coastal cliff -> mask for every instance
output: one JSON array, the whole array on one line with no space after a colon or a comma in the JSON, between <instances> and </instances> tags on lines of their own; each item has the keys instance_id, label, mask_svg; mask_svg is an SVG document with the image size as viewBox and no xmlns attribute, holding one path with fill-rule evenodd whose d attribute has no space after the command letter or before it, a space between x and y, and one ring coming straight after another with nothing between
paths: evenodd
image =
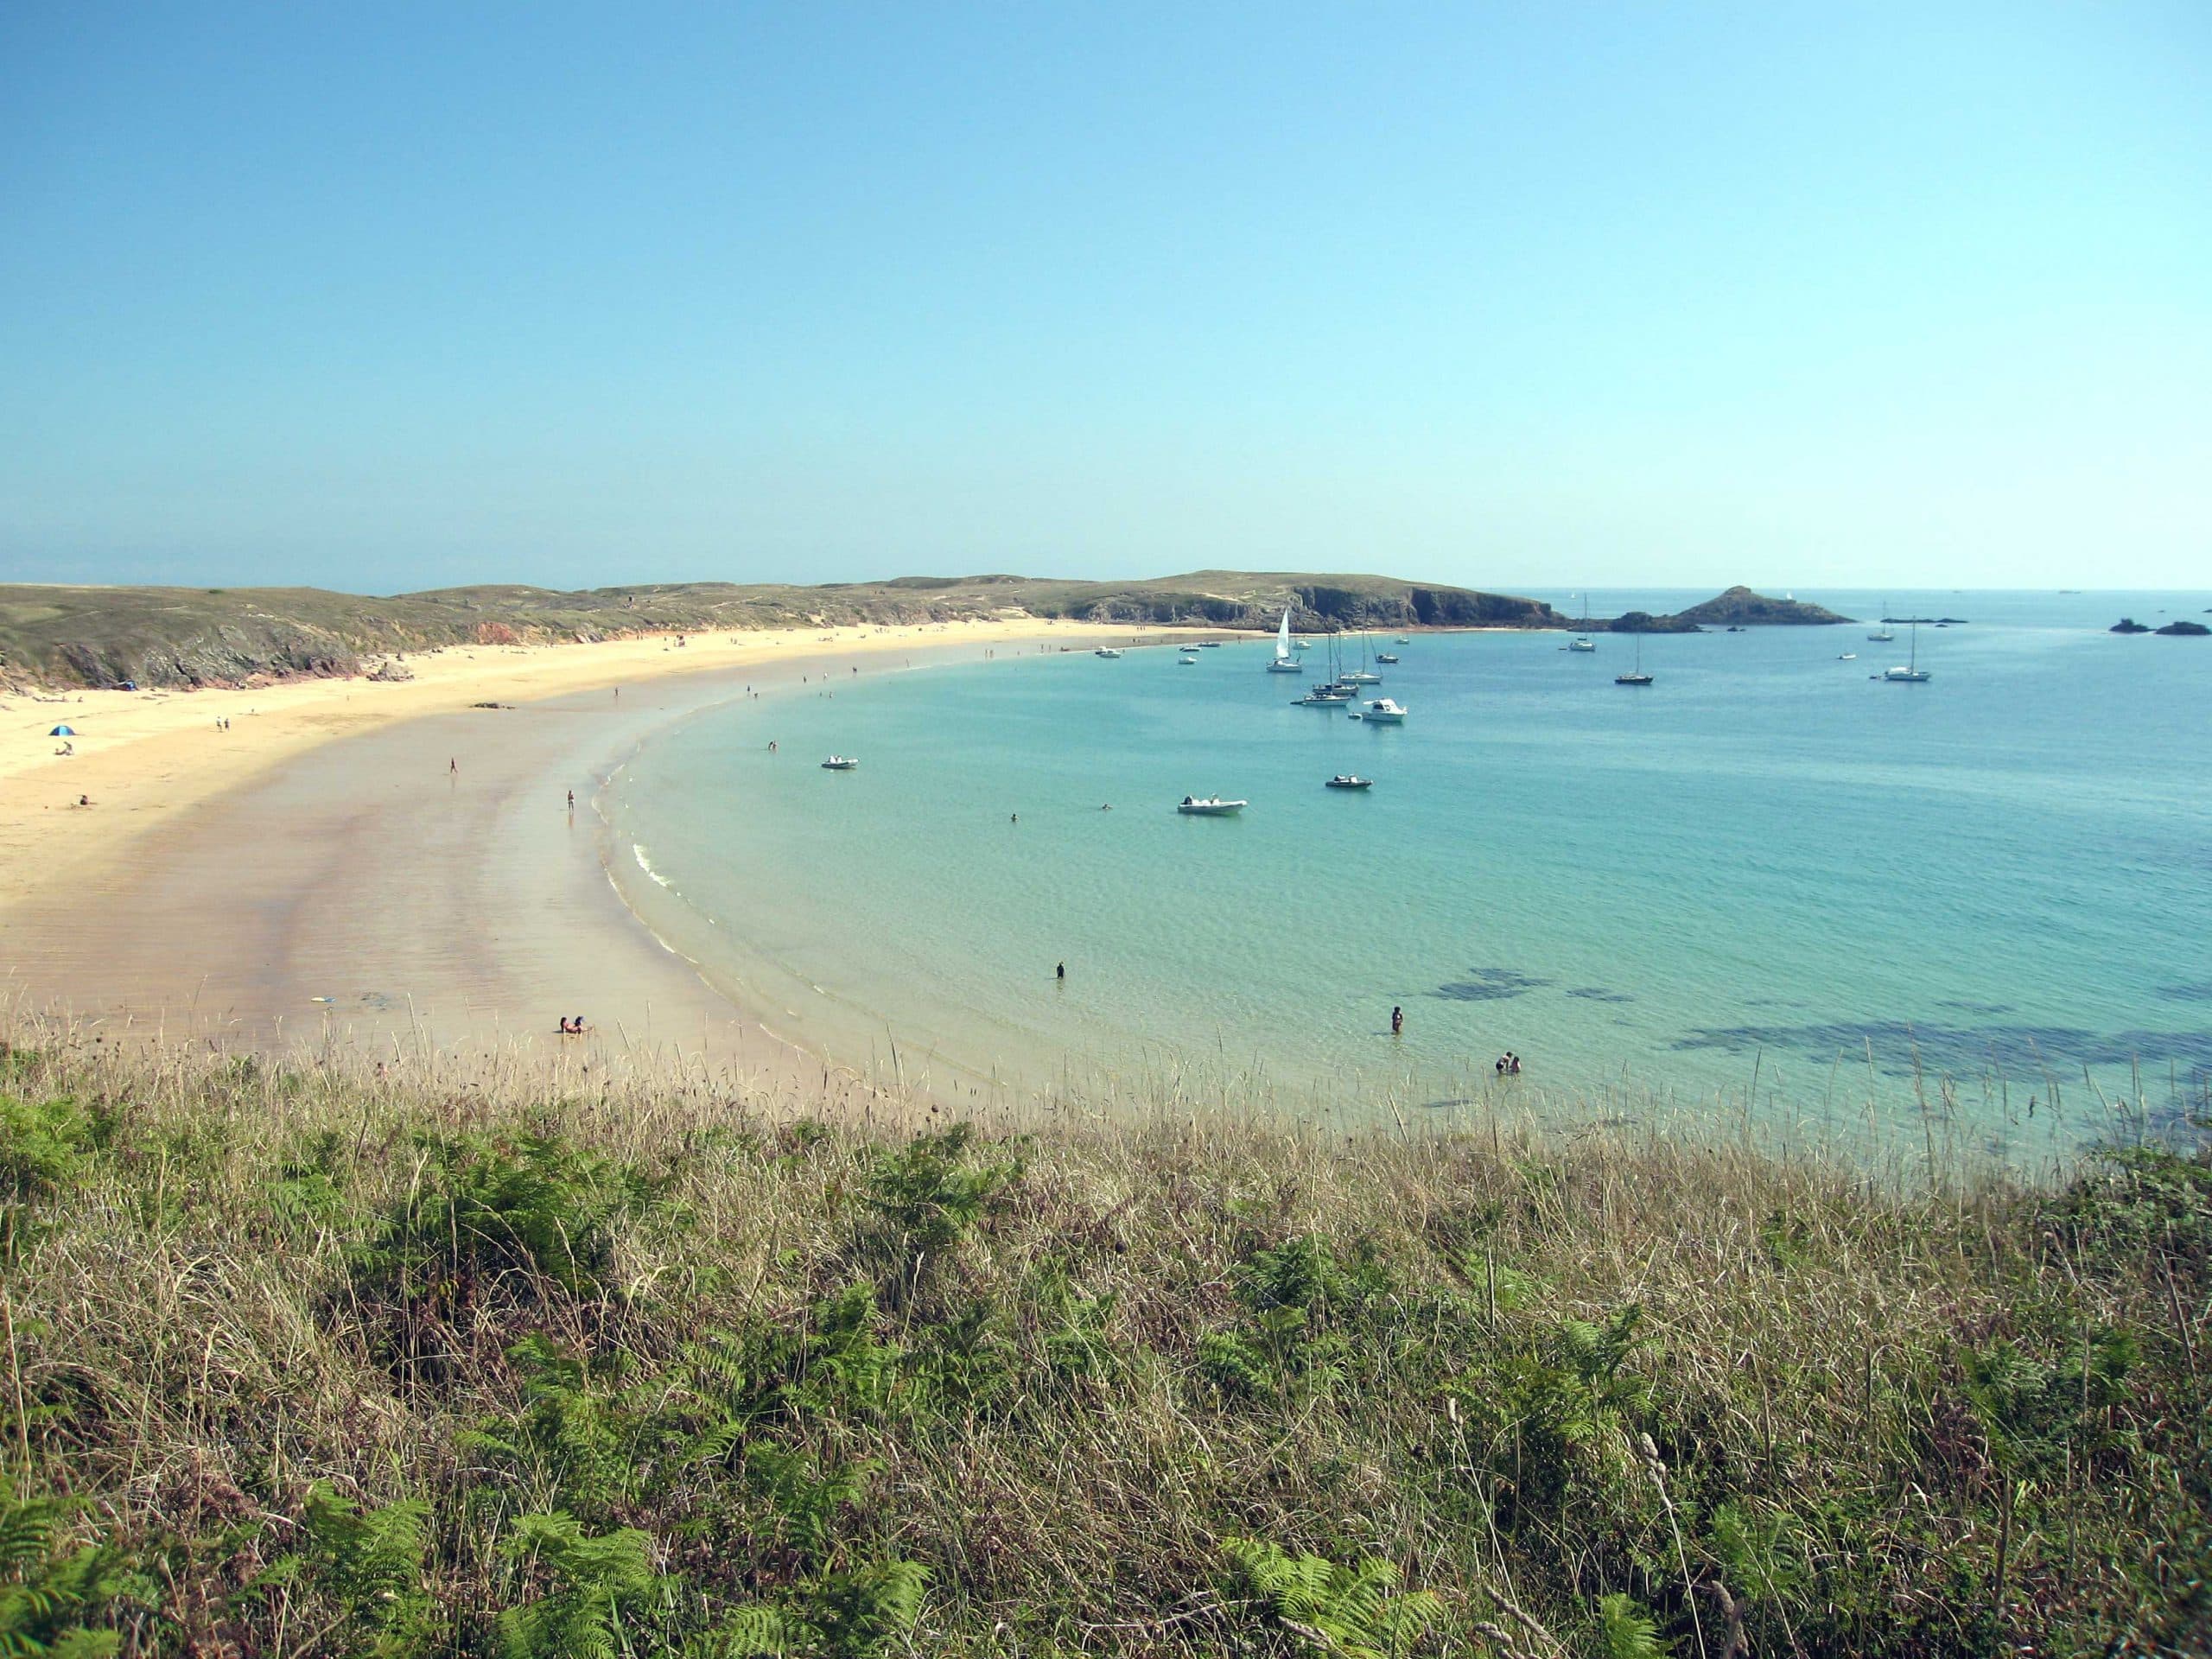
<instances>
[{"instance_id":1,"label":"coastal cliff","mask_svg":"<svg viewBox=\"0 0 2212 1659\"><path fill-rule=\"evenodd\" d=\"M1740 585L1672 616L1639 612L1577 622L1538 599L1376 575L1210 570L1148 581L1086 582L993 575L804 586L706 582L557 590L520 585L478 586L371 597L306 588L246 589L0 586L0 683L69 688L234 685L255 680L363 674L397 653L459 646L582 642L656 634L848 626L917 626L1028 617L1128 625L1271 630L1288 608L1294 628L1309 633L1426 627L1583 628L1623 633L1695 632L1704 626L1823 626L1850 620L1816 605L1767 597Z\"/></svg>"},{"instance_id":2,"label":"coastal cliff","mask_svg":"<svg viewBox=\"0 0 2212 1659\"><path fill-rule=\"evenodd\" d=\"M74 687L233 685L254 679L353 674L395 652L467 645L586 641L672 632L843 626L910 626L1028 617L1160 626L1272 628L1286 607L1302 632L1422 626L1563 627L1567 620L1541 601L1370 575L1210 571L1156 580L1104 583L993 575L813 586L717 583L652 584L568 592L520 585L477 586L375 598L306 588L245 589L0 586L0 683Z\"/></svg>"}]
</instances>

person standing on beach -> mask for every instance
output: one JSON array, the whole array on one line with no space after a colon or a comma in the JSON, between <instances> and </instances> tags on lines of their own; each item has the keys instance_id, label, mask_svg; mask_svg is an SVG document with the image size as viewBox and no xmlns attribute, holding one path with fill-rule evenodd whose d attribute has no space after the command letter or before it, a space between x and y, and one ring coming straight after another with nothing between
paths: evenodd
<instances>
[{"instance_id":1,"label":"person standing on beach","mask_svg":"<svg viewBox=\"0 0 2212 1659\"><path fill-rule=\"evenodd\" d=\"M575 805L575 798L573 789L567 791L567 805L569 812L573 815Z\"/></svg>"},{"instance_id":2,"label":"person standing on beach","mask_svg":"<svg viewBox=\"0 0 2212 1659\"><path fill-rule=\"evenodd\" d=\"M449 758L449 775L457 775L457 758Z\"/></svg>"}]
</instances>

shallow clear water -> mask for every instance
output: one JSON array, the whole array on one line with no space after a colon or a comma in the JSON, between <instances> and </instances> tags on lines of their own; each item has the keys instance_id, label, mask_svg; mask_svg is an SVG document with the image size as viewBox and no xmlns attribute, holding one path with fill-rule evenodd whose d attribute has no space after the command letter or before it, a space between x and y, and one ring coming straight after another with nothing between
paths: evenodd
<instances>
[{"instance_id":1,"label":"shallow clear water","mask_svg":"<svg viewBox=\"0 0 2212 1659\"><path fill-rule=\"evenodd\" d=\"M1633 643L1605 635L1587 656L1551 634L1415 635L1382 686L1412 711L1401 728L1289 704L1304 681L1262 672L1266 646L1133 652L1117 662L1076 653L848 680L709 711L645 747L615 780L611 817L630 858L617 877L664 938L773 1007L787 1031L852 1059L936 1055L972 1071L1040 1079L1063 1062L1203 1059L1297 1083L1391 1073L1446 1090L1510 1047L1544 1080L1586 1089L1620 1077L1681 1097L1744 1092L1757 1063L1762 1099L1808 1100L1849 1073L1929 1071L2019 1079L2139 1066L2159 1084L2212 1065L2211 640L2109 635L2113 620L2202 619L2212 595L1942 594L1886 595L1892 613L1966 616L1968 626L1919 630L1923 686L1869 682L1908 646L1870 644L1862 626L1647 638L1648 690L1615 686ZM1176 800L1215 791L1253 804L1236 820L1179 817ZM1799 592L1854 616L1878 614L1884 594ZM1600 594L1600 608L1673 608L1697 594ZM1352 769L1378 780L1364 795L1325 790L1329 774ZM832 750L862 757L851 774L819 769Z\"/></svg>"}]
</instances>

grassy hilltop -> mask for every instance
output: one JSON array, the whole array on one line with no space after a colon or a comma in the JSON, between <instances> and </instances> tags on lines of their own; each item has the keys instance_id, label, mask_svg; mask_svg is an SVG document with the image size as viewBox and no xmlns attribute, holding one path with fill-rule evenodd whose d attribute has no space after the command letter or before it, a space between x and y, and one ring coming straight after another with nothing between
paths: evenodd
<instances>
[{"instance_id":1,"label":"grassy hilltop","mask_svg":"<svg viewBox=\"0 0 2212 1659\"><path fill-rule=\"evenodd\" d=\"M258 1655L1268 1656L1274 1659L2202 1653L2212 1637L2212 1166L2171 1152L2118 1152L2054 1192L1946 1178L1921 1192L1742 1142L1596 1126L1556 1141L1511 1130L1333 1136L1165 1114L1154 1126L910 1138L770 1118L695 1078L546 1096L494 1078L285 1071L204 1052L129 1054L54 1036L0 1060L0 1313L10 1348L0 1441L0 1644L8 1653Z\"/></svg>"},{"instance_id":2,"label":"grassy hilltop","mask_svg":"<svg viewBox=\"0 0 2212 1659\"><path fill-rule=\"evenodd\" d=\"M636 586L564 592L516 585L461 588L380 598L307 588L213 589L32 586L0 586L0 678L79 686L228 683L252 677L358 672L365 657L456 645L601 639L645 632L855 624L910 624L1025 616L1160 625L1273 627L1287 605L1301 629L1421 626L1560 626L1562 620L1538 601L1376 576L1211 571L1151 581L1096 582L1006 576L923 577L811 587L700 583Z\"/></svg>"}]
</instances>

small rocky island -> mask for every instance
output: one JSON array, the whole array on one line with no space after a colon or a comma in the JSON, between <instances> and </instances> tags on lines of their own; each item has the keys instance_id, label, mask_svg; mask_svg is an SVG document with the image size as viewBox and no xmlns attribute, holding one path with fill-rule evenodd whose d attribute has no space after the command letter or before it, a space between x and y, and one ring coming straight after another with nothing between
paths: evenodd
<instances>
[{"instance_id":1,"label":"small rocky island","mask_svg":"<svg viewBox=\"0 0 2212 1659\"><path fill-rule=\"evenodd\" d=\"M1737 584L1713 599L1680 613L1677 620L1701 626L1827 626L1847 623L1853 620L1818 606L1786 598L1778 600L1760 594L1745 586Z\"/></svg>"},{"instance_id":2,"label":"small rocky island","mask_svg":"<svg viewBox=\"0 0 2212 1659\"><path fill-rule=\"evenodd\" d=\"M2212 635L2212 627L2190 620L2183 620L2174 621L2155 630L2156 634L2163 636L2195 637Z\"/></svg>"},{"instance_id":3,"label":"small rocky island","mask_svg":"<svg viewBox=\"0 0 2212 1659\"><path fill-rule=\"evenodd\" d=\"M2139 634L2152 632L2146 625L2138 623L2131 617L2124 617L2108 631L2117 634Z\"/></svg>"},{"instance_id":4,"label":"small rocky island","mask_svg":"<svg viewBox=\"0 0 2212 1659\"><path fill-rule=\"evenodd\" d=\"M1631 610L1613 620L1590 622L1587 628L1620 633L1700 632L1708 626L1829 626L1853 620L1816 605L1763 595L1738 584L1709 601L1667 616Z\"/></svg>"}]
</instances>

